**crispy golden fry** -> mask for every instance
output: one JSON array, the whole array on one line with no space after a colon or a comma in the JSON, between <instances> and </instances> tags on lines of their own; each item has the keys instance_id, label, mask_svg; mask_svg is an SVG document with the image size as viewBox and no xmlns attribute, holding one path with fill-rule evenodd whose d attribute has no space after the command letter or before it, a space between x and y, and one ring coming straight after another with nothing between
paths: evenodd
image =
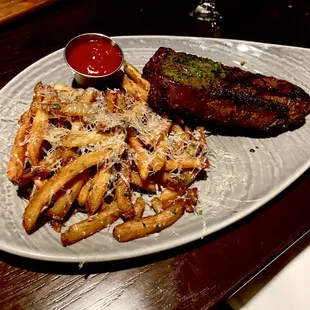
<instances>
[{"instance_id":1,"label":"crispy golden fry","mask_svg":"<svg viewBox=\"0 0 310 310\"><path fill-rule=\"evenodd\" d=\"M203 128L204 127L196 127L196 130L199 134L199 140L203 145L207 145L207 140L205 132Z\"/></svg>"},{"instance_id":2,"label":"crispy golden fry","mask_svg":"<svg viewBox=\"0 0 310 310\"><path fill-rule=\"evenodd\" d=\"M171 128L171 132L177 134L179 134L184 133L184 132L180 125L176 124L173 124Z\"/></svg>"},{"instance_id":3,"label":"crispy golden fry","mask_svg":"<svg viewBox=\"0 0 310 310\"><path fill-rule=\"evenodd\" d=\"M93 185L90 189L86 202L86 210L88 215L91 215L95 213L102 203L103 198L108 188L110 179L111 177L111 168L107 169L102 168L102 169L97 172L93 179Z\"/></svg>"},{"instance_id":4,"label":"crispy golden fry","mask_svg":"<svg viewBox=\"0 0 310 310\"><path fill-rule=\"evenodd\" d=\"M115 112L114 111L115 105L115 101L116 103L117 97L116 92L112 91L113 90L108 90L105 94L104 96L106 105L107 105L107 110L111 113Z\"/></svg>"},{"instance_id":5,"label":"crispy golden fry","mask_svg":"<svg viewBox=\"0 0 310 310\"><path fill-rule=\"evenodd\" d=\"M182 195L183 192L178 192L174 190L166 189L160 193L160 197L159 198L162 204L162 208L165 209L169 207L178 197Z\"/></svg>"},{"instance_id":6,"label":"crispy golden fry","mask_svg":"<svg viewBox=\"0 0 310 310\"><path fill-rule=\"evenodd\" d=\"M60 140L58 145L61 147L71 148L78 147L85 147L89 145L96 144L101 144L108 140L108 139L112 137L112 134L92 132L86 131L80 131L78 132L70 133L65 136Z\"/></svg>"},{"instance_id":7,"label":"crispy golden fry","mask_svg":"<svg viewBox=\"0 0 310 310\"><path fill-rule=\"evenodd\" d=\"M156 214L160 213L163 208L162 203L159 197L154 197L151 201L151 206L153 210L154 210Z\"/></svg>"},{"instance_id":8,"label":"crispy golden fry","mask_svg":"<svg viewBox=\"0 0 310 310\"><path fill-rule=\"evenodd\" d=\"M9 163L8 164L7 176L10 181L14 183L19 183L22 177L24 169L26 157L26 148L27 150L26 138L29 131L31 123L30 111L24 112L19 121L20 126L18 130L11 150Z\"/></svg>"},{"instance_id":9,"label":"crispy golden fry","mask_svg":"<svg viewBox=\"0 0 310 310\"><path fill-rule=\"evenodd\" d=\"M123 85L123 87L129 95L130 95L135 99L139 99L140 97L138 90L135 83L129 78L125 75L123 79L122 87Z\"/></svg>"},{"instance_id":10,"label":"crispy golden fry","mask_svg":"<svg viewBox=\"0 0 310 310\"><path fill-rule=\"evenodd\" d=\"M79 102L86 103L90 103L94 102L98 94L98 91L92 88L89 88L85 90L78 99Z\"/></svg>"},{"instance_id":11,"label":"crispy golden fry","mask_svg":"<svg viewBox=\"0 0 310 310\"><path fill-rule=\"evenodd\" d=\"M150 171L148 161L149 163L148 157L148 153L146 149L144 149L140 141L137 137L135 133L133 128L129 128L128 131L128 141L130 148L132 148L135 152L137 157L136 164L139 171L140 176L142 180L146 180L148 176Z\"/></svg>"},{"instance_id":12,"label":"crispy golden fry","mask_svg":"<svg viewBox=\"0 0 310 310\"><path fill-rule=\"evenodd\" d=\"M34 183L36 187L36 189L40 189L47 181L45 178L44 180L38 179L34 179Z\"/></svg>"},{"instance_id":13,"label":"crispy golden fry","mask_svg":"<svg viewBox=\"0 0 310 310\"><path fill-rule=\"evenodd\" d=\"M34 175L39 176L45 177L47 175L52 172L55 167L55 163L60 162L62 167L63 166L67 164L72 160L77 158L78 156L75 152L69 149L57 148L41 160L37 166L32 167L34 174Z\"/></svg>"},{"instance_id":14,"label":"crispy golden fry","mask_svg":"<svg viewBox=\"0 0 310 310\"><path fill-rule=\"evenodd\" d=\"M145 201L142 197L138 197L135 202L133 206L135 214L135 219L141 218L143 215L145 208Z\"/></svg>"},{"instance_id":15,"label":"crispy golden fry","mask_svg":"<svg viewBox=\"0 0 310 310\"><path fill-rule=\"evenodd\" d=\"M71 132L75 133L76 132L82 131L83 126L81 121L80 120L76 120L72 122L71 125Z\"/></svg>"},{"instance_id":16,"label":"crispy golden fry","mask_svg":"<svg viewBox=\"0 0 310 310\"><path fill-rule=\"evenodd\" d=\"M173 124L163 115L156 116L147 105L146 100L151 86L132 65L124 61L124 70L123 89L102 92L91 88L85 89L75 89L65 84L57 84L53 87L40 83L36 84L34 97L27 115L28 130L22 116L21 121L20 137L16 137L15 146L21 146L17 153L22 156L11 159L12 168L20 172L11 172L13 182L22 185L33 181L35 185L29 202L23 214L23 225L27 233L31 233L35 226L39 227L49 222L55 231L60 232L64 218L73 205L82 212L88 212L88 218L71 226L65 233L61 234L61 242L66 246L88 237L112 223L121 216L125 223L117 226L113 232L114 237L121 242L132 240L162 230L174 223L185 211L193 212L193 206L198 202L197 189L185 190L193 181L200 170L209 166L208 161L203 158L206 152L206 136L202 127L197 127L195 133L180 120L181 126ZM143 218L146 203L142 197L138 197L133 205L131 186L157 195L152 197L151 204L157 215ZM111 196L104 197L107 190L116 194L111 205ZM133 171L128 157L136 162ZM29 166L25 169L26 157L29 153ZM112 172L118 174L115 184ZM79 206L72 203L77 199ZM54 206L47 208L55 200Z\"/></svg>"},{"instance_id":17,"label":"crispy golden fry","mask_svg":"<svg viewBox=\"0 0 310 310\"><path fill-rule=\"evenodd\" d=\"M127 105L125 95L122 93L118 92L117 97L115 104L118 113L122 113L127 109Z\"/></svg>"},{"instance_id":18,"label":"crispy golden fry","mask_svg":"<svg viewBox=\"0 0 310 310\"><path fill-rule=\"evenodd\" d=\"M68 182L77 175L87 169L95 165L99 164L104 160L114 155L119 154L120 155L123 151L123 147L118 150L114 150L114 152L107 149L98 150L90 153L85 154L71 162L63 168L56 174L39 190L35 194L30 200L24 212L23 219L23 225L27 233L31 232L44 206L51 200L52 196L56 193Z\"/></svg>"},{"instance_id":19,"label":"crispy golden fry","mask_svg":"<svg viewBox=\"0 0 310 310\"><path fill-rule=\"evenodd\" d=\"M92 103L89 103L76 101L74 102L65 104L60 102L58 103L54 103L51 105L46 105L42 106L43 109L50 114L51 114L51 117L59 116L76 117L80 117L94 115L98 113L98 112Z\"/></svg>"},{"instance_id":20,"label":"crispy golden fry","mask_svg":"<svg viewBox=\"0 0 310 310\"><path fill-rule=\"evenodd\" d=\"M191 139L191 135L188 133L185 132L178 134L178 139L175 144L174 144L172 149L172 153L177 154L184 153L186 145L187 145L188 141L192 140Z\"/></svg>"},{"instance_id":21,"label":"crispy golden fry","mask_svg":"<svg viewBox=\"0 0 310 310\"><path fill-rule=\"evenodd\" d=\"M21 178L18 183L21 187L31 182L36 178L44 179L54 170L56 162L60 162L63 167L65 165L73 159L78 157L76 153L69 149L56 148L56 149L41 160L38 165L30 168L25 169Z\"/></svg>"},{"instance_id":22,"label":"crispy golden fry","mask_svg":"<svg viewBox=\"0 0 310 310\"><path fill-rule=\"evenodd\" d=\"M129 219L134 218L135 214L134 208L131 201L130 179L131 171L130 166L128 163L124 164L123 164L121 169L120 174L116 183L115 192L115 196L117 204L122 216L126 219Z\"/></svg>"},{"instance_id":23,"label":"crispy golden fry","mask_svg":"<svg viewBox=\"0 0 310 310\"><path fill-rule=\"evenodd\" d=\"M90 178L84 185L81 189L77 199L78 203L78 205L82 207L82 206L86 206L87 199L90 191L94 184L93 178Z\"/></svg>"},{"instance_id":24,"label":"crispy golden fry","mask_svg":"<svg viewBox=\"0 0 310 310\"><path fill-rule=\"evenodd\" d=\"M35 117L37 110L42 108L44 109L50 107L52 102L55 97L55 93L53 88L50 85L44 86L40 81L35 87L34 93L34 97L30 107L31 117ZM57 100L57 99L58 98L54 99Z\"/></svg>"},{"instance_id":25,"label":"crispy golden fry","mask_svg":"<svg viewBox=\"0 0 310 310\"><path fill-rule=\"evenodd\" d=\"M163 170L167 171L181 169L192 169L196 168L201 169L205 169L209 167L209 162L208 160L204 158L190 157L191 158L187 158L181 161L169 160L167 160L164 167L163 166Z\"/></svg>"},{"instance_id":26,"label":"crispy golden fry","mask_svg":"<svg viewBox=\"0 0 310 310\"><path fill-rule=\"evenodd\" d=\"M190 188L192 189L188 189L185 194L182 198L183 199L186 201L185 206L187 212L194 212L194 206L197 204L198 200L198 189L196 188Z\"/></svg>"},{"instance_id":27,"label":"crispy golden fry","mask_svg":"<svg viewBox=\"0 0 310 310\"><path fill-rule=\"evenodd\" d=\"M73 244L94 234L105 228L115 222L120 216L120 212L117 206L117 204L112 202L112 204L107 208L94 215L91 216L84 220L73 225L69 227L68 231L61 234L61 241L64 246L68 246Z\"/></svg>"},{"instance_id":28,"label":"crispy golden fry","mask_svg":"<svg viewBox=\"0 0 310 310\"><path fill-rule=\"evenodd\" d=\"M70 86L65 84L60 83L56 83L53 88L55 89L53 90L60 91L66 91L68 92L73 90L74 89Z\"/></svg>"},{"instance_id":29,"label":"crispy golden fry","mask_svg":"<svg viewBox=\"0 0 310 310\"><path fill-rule=\"evenodd\" d=\"M146 101L148 95L148 91L145 90L139 85L125 75L123 79L123 83L122 85L123 87L129 95L133 97L136 101Z\"/></svg>"},{"instance_id":30,"label":"crispy golden fry","mask_svg":"<svg viewBox=\"0 0 310 310\"><path fill-rule=\"evenodd\" d=\"M154 172L156 172L162 169L166 162L166 155L168 147L168 139L166 135L161 135L161 137L156 146L151 163L151 165L153 169Z\"/></svg>"},{"instance_id":31,"label":"crispy golden fry","mask_svg":"<svg viewBox=\"0 0 310 310\"><path fill-rule=\"evenodd\" d=\"M199 171L200 170L192 169L194 170L184 171L177 175L172 174L168 172L163 171L159 171L159 172L155 174L153 178L155 182L165 187L178 191L182 190L190 185L195 179Z\"/></svg>"},{"instance_id":32,"label":"crispy golden fry","mask_svg":"<svg viewBox=\"0 0 310 310\"><path fill-rule=\"evenodd\" d=\"M152 192L152 193L156 192L156 184L152 181L150 179L142 180L138 172L132 171L131 176L131 184L148 192Z\"/></svg>"},{"instance_id":33,"label":"crispy golden fry","mask_svg":"<svg viewBox=\"0 0 310 310\"><path fill-rule=\"evenodd\" d=\"M123 65L125 73L136 83L144 90L148 93L150 89L150 83L142 77L140 72L132 65L130 64L126 61L124 61Z\"/></svg>"},{"instance_id":34,"label":"crispy golden fry","mask_svg":"<svg viewBox=\"0 0 310 310\"><path fill-rule=\"evenodd\" d=\"M46 128L48 124L49 118L47 112L41 108L39 108L33 120L33 123L29 133L29 138L28 136L29 141L27 145L27 147L28 159L31 165L34 166L38 165L41 155L41 146L43 142Z\"/></svg>"},{"instance_id":35,"label":"crispy golden fry","mask_svg":"<svg viewBox=\"0 0 310 310\"><path fill-rule=\"evenodd\" d=\"M167 126L160 135L157 142L156 141L155 150L151 163L154 172L156 172L162 169L162 168L165 164L166 160L166 156L168 148L168 133L170 129L171 125L169 122Z\"/></svg>"},{"instance_id":36,"label":"crispy golden fry","mask_svg":"<svg viewBox=\"0 0 310 310\"><path fill-rule=\"evenodd\" d=\"M48 216L55 220L62 221L70 209L73 203L77 197L81 189L85 183L87 174L87 171L84 171L84 172L78 175L70 181L65 185L64 189L60 190L60 193L57 193L57 199L53 207L48 210L47 213Z\"/></svg>"},{"instance_id":37,"label":"crispy golden fry","mask_svg":"<svg viewBox=\"0 0 310 310\"><path fill-rule=\"evenodd\" d=\"M118 225L114 228L113 233L114 238L120 242L125 242L144 237L150 234L159 232L175 223L183 214L185 210L184 200L178 199L169 207L165 210L161 212L154 216L145 217L140 219L134 219Z\"/></svg>"},{"instance_id":38,"label":"crispy golden fry","mask_svg":"<svg viewBox=\"0 0 310 310\"><path fill-rule=\"evenodd\" d=\"M188 190L184 196L174 201L171 206L164 210L154 216L145 217L140 219L134 219L118 225L114 228L113 233L114 238L120 242L125 242L144 237L150 234L159 232L175 223L184 213L185 209L192 210L193 206L197 203L198 198L197 193L197 187L192 189Z\"/></svg>"}]
</instances>

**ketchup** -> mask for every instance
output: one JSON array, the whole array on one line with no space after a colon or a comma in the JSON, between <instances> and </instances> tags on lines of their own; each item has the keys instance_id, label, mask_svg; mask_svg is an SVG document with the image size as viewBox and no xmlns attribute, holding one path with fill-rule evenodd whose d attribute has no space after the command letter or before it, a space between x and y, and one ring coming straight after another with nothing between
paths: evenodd
<instances>
[{"instance_id":1,"label":"ketchup","mask_svg":"<svg viewBox=\"0 0 310 310\"><path fill-rule=\"evenodd\" d=\"M80 73L94 76L98 76L107 75L114 72L120 66L122 59L122 54L119 48L115 45L109 41L104 39L90 39L87 41L82 41L75 44L68 50L67 55L67 60L71 67Z\"/></svg>"}]
</instances>

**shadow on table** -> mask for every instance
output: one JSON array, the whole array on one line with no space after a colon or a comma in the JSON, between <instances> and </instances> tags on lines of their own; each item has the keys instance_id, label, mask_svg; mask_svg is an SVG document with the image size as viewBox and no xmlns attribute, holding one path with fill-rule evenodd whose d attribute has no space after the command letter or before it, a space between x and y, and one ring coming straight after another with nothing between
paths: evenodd
<instances>
[{"instance_id":1,"label":"shadow on table","mask_svg":"<svg viewBox=\"0 0 310 310\"><path fill-rule=\"evenodd\" d=\"M232 233L244 225L249 224L254 219L280 200L288 193L286 192L293 190L306 177L307 173L305 173L285 190L259 209L242 219L217 232L214 233L202 239L171 249L157 253L133 258L121 260L96 263L86 263L82 264L74 263L66 263L42 261L33 259L26 258L0 251L0 260L10 265L23 269L36 272L55 274L67 274L71 275L76 274L85 274L85 275L109 272L125 270L126 269L135 268L155 263L161 261L173 258L177 256L202 247L219 239L222 238L229 233ZM270 256L270 260L274 258Z\"/></svg>"}]
</instances>

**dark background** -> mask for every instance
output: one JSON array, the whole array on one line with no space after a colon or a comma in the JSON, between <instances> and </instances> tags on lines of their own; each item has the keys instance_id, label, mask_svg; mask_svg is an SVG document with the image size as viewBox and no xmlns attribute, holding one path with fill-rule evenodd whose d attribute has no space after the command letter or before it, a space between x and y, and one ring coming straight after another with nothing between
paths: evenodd
<instances>
[{"instance_id":1,"label":"dark background","mask_svg":"<svg viewBox=\"0 0 310 310\"><path fill-rule=\"evenodd\" d=\"M199 21L192 18L188 14L196 5L198 1L160 0L155 1L129 0L100 1L96 0L62 0L52 5L0 27L0 88L8 82L8 77L12 78L24 68L40 58L64 46L70 38L84 32L100 32L111 36L116 35L156 34L163 35L193 35L207 37L222 37L305 47L310 47L310 1L283 0L263 1L227 0L216 0L217 8L222 17L215 28L208 22ZM14 65L16 61L18 65Z\"/></svg>"}]
</instances>

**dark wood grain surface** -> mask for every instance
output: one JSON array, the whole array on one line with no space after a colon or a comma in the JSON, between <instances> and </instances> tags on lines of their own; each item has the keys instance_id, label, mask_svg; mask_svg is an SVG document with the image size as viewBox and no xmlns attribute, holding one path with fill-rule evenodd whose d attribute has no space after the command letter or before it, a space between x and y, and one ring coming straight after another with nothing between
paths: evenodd
<instances>
[{"instance_id":1,"label":"dark wood grain surface","mask_svg":"<svg viewBox=\"0 0 310 310\"><path fill-rule=\"evenodd\" d=\"M209 309L223 300L300 236L310 229L310 200L308 192L310 185L310 174L309 169L303 176L273 200L256 212L235 224L207 238L172 250L141 258L108 263L76 265L72 264L49 263L27 259L0 252L0 309ZM215 29L208 23L196 21L187 15L193 4L189 1L182 5L180 1L151 1L147 4L143 1L89 1L61 1L1 27L0 38L0 87L4 86L8 81L33 62L65 45L68 40L79 33L88 32L99 32L112 35L156 34L202 36L209 37L216 36L297 46L310 47L310 5L301 1L283 1L271 0L252 3L240 0L230 1L218 0L218 8L223 18Z\"/></svg>"},{"instance_id":2,"label":"dark wood grain surface","mask_svg":"<svg viewBox=\"0 0 310 310\"><path fill-rule=\"evenodd\" d=\"M1 0L0 3L0 25L2 25L8 22L21 17L30 13L36 10L38 10L44 7L57 1L59 0Z\"/></svg>"}]
</instances>

